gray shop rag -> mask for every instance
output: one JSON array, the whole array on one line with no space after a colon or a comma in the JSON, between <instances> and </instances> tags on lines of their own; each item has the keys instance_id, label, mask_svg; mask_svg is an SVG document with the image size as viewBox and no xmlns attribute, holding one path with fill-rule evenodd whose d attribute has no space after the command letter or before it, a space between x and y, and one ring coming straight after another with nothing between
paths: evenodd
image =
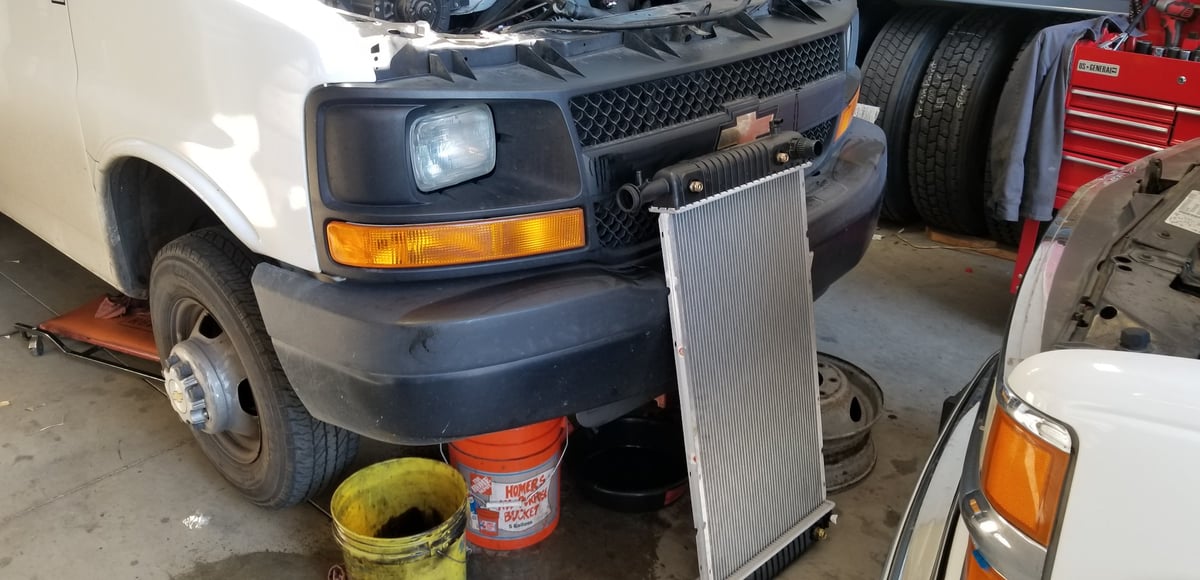
<instances>
[{"instance_id":1,"label":"gray shop rag","mask_svg":"<svg viewBox=\"0 0 1200 580\"><path fill-rule=\"evenodd\" d=\"M1016 60L1000 98L990 143L990 171L994 178L987 209L994 217L1007 221L1018 221L1023 217L1045 222L1052 218L1062 153L1066 103L1075 43L1082 38L1097 39L1106 31L1124 30L1129 21L1125 16L1109 15L1093 19L1048 27L1040 31Z\"/></svg>"}]
</instances>

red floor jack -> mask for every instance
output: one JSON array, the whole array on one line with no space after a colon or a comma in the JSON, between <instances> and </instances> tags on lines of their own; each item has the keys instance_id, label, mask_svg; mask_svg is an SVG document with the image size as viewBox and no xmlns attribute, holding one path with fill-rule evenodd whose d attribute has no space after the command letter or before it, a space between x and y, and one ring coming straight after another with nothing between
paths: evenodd
<instances>
[{"instance_id":1,"label":"red floor jack","mask_svg":"<svg viewBox=\"0 0 1200 580\"><path fill-rule=\"evenodd\" d=\"M1125 165L1166 148L1200 136L1200 23L1195 19L1197 5L1179 0L1153 0L1142 3L1135 0L1131 6L1131 29L1118 33L1110 33L1095 41L1081 40L1076 44L1067 100L1064 141L1054 209L1061 209L1081 186L1110 172L1121 171ZM1016 291L1038 245L1042 223L1025 219L1011 289Z\"/></svg>"}]
</instances>

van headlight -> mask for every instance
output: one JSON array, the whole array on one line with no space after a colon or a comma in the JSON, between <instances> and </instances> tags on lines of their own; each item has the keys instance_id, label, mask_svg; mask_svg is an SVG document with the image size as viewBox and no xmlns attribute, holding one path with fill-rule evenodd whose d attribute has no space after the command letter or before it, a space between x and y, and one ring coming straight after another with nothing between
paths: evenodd
<instances>
[{"instance_id":1,"label":"van headlight","mask_svg":"<svg viewBox=\"0 0 1200 580\"><path fill-rule=\"evenodd\" d=\"M410 125L408 143L416 185L421 191L428 192L437 190L488 174L496 167L496 137L494 121L489 107L485 105L462 105L428 110Z\"/></svg>"}]
</instances>

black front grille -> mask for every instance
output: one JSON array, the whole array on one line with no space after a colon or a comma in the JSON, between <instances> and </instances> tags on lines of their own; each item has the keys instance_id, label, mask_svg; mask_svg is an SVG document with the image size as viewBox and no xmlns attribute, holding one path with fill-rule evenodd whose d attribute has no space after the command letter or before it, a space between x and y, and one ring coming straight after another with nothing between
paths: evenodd
<instances>
[{"instance_id":1,"label":"black front grille","mask_svg":"<svg viewBox=\"0 0 1200 580\"><path fill-rule=\"evenodd\" d=\"M843 67L843 42L840 32L775 52L712 68L574 97L570 105L581 144L585 146L597 145L679 124L721 111L723 104L747 97L765 98L800 89L805 85L840 72Z\"/></svg>"},{"instance_id":2,"label":"black front grille","mask_svg":"<svg viewBox=\"0 0 1200 580\"><path fill-rule=\"evenodd\" d=\"M832 139L832 135L834 127L838 119L837 117L833 117L814 127L801 132L804 137L816 141L820 141L824 146L828 147Z\"/></svg>"},{"instance_id":3,"label":"black front grille","mask_svg":"<svg viewBox=\"0 0 1200 580\"><path fill-rule=\"evenodd\" d=\"M596 231L601 248L616 249L634 247L655 239L658 235L658 215L647 210L631 213L624 212L617 205L614 199L594 203Z\"/></svg>"},{"instance_id":4,"label":"black front grille","mask_svg":"<svg viewBox=\"0 0 1200 580\"><path fill-rule=\"evenodd\" d=\"M618 208L614 196L598 202L593 205L596 226L595 231L601 247L605 249L622 249L636 247L658 238L658 224L657 215L646 210L630 214ZM838 117L833 117L801 133L806 137L829 145ZM600 164L597 169L597 175L608 175L607 165ZM605 179L601 189L607 189L609 185Z\"/></svg>"}]
</instances>

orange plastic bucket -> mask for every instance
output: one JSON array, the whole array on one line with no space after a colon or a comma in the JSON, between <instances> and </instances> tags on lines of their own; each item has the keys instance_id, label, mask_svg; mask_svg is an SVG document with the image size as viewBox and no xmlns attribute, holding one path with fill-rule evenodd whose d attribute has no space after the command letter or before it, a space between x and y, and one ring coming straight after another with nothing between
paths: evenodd
<instances>
[{"instance_id":1,"label":"orange plastic bucket","mask_svg":"<svg viewBox=\"0 0 1200 580\"><path fill-rule=\"evenodd\" d=\"M550 535L557 526L560 513L560 465L567 432L566 418L559 418L519 428L455 441L449 445L449 459L467 481L469 510L466 537L471 544L491 550L516 550L536 544Z\"/></svg>"}]
</instances>

